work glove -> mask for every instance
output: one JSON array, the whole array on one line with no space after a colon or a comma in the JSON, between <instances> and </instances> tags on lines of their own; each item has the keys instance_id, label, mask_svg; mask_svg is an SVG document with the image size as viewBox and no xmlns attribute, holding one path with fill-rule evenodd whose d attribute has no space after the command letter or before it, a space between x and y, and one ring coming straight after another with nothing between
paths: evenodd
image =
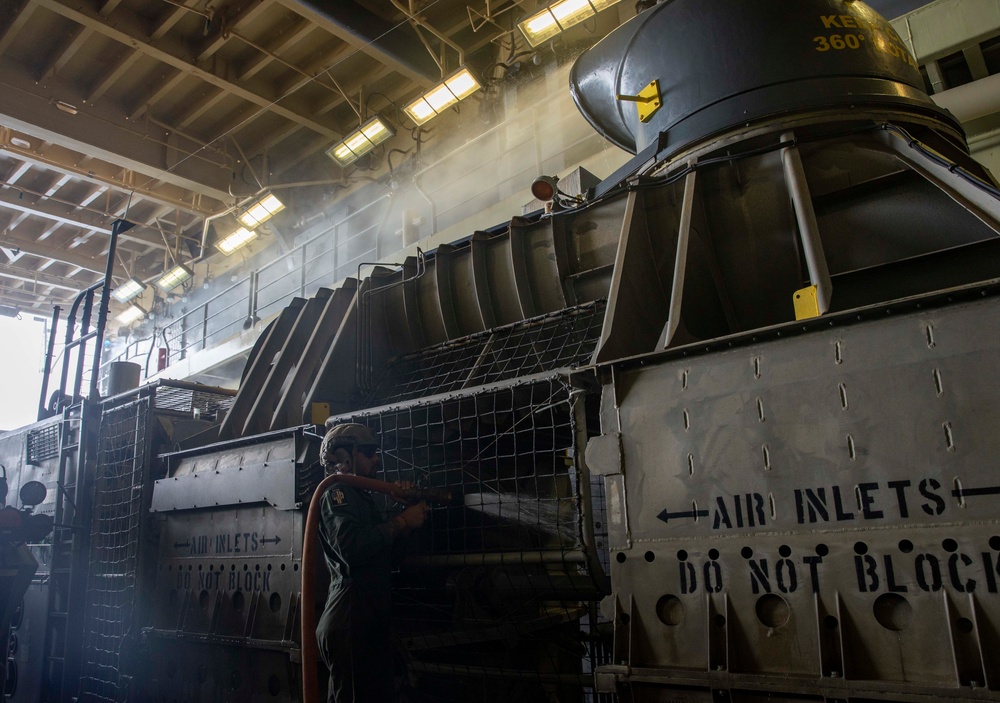
<instances>
[{"instance_id":1,"label":"work glove","mask_svg":"<svg viewBox=\"0 0 1000 703\"><path fill-rule=\"evenodd\" d=\"M426 502L420 502L407 508L393 519L397 522L402 530L409 532L422 526L430 509Z\"/></svg>"}]
</instances>

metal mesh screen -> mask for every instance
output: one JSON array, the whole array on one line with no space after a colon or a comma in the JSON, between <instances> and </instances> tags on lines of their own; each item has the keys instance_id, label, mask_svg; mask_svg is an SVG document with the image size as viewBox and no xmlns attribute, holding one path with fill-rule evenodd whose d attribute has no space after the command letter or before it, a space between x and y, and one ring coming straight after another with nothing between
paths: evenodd
<instances>
[{"instance_id":1,"label":"metal mesh screen","mask_svg":"<svg viewBox=\"0 0 1000 703\"><path fill-rule=\"evenodd\" d=\"M407 658L411 680L419 681L408 701L600 700L591 689L593 668L605 662L611 647L596 606L606 592L607 554L602 483L590 477L578 456L588 428L596 424L596 398L572 387L563 375L460 395L436 402L418 401L387 409L355 414L350 420L367 424L381 435L384 478L411 481L425 487L448 488L455 497L450 505L434 507L425 528L412 535L407 560L394 578L394 627Z\"/></svg>"},{"instance_id":2,"label":"metal mesh screen","mask_svg":"<svg viewBox=\"0 0 1000 703\"><path fill-rule=\"evenodd\" d=\"M161 385L156 388L155 404L156 410L170 410L190 414L196 411L203 417L207 419L216 419L231 407L235 395L222 395L217 389L195 390L190 388Z\"/></svg>"},{"instance_id":3,"label":"metal mesh screen","mask_svg":"<svg viewBox=\"0 0 1000 703\"><path fill-rule=\"evenodd\" d=\"M139 568L139 533L145 510L143 488L148 479L148 451L146 434L150 423L149 413L150 397L145 397L119 407L105 408L99 433L96 491L91 537L91 567L87 587L80 689L81 702L96 701L122 702L128 699L130 680L123 672L123 651L135 645L132 628Z\"/></svg>"},{"instance_id":4,"label":"metal mesh screen","mask_svg":"<svg viewBox=\"0 0 1000 703\"><path fill-rule=\"evenodd\" d=\"M47 459L57 456L59 452L59 426L56 422L45 427L29 431L27 438L27 464L36 465Z\"/></svg>"},{"instance_id":5,"label":"metal mesh screen","mask_svg":"<svg viewBox=\"0 0 1000 703\"><path fill-rule=\"evenodd\" d=\"M423 349L394 360L368 400L370 406L413 399L433 394L450 392L563 368L570 368L589 362L600 337L606 301L599 300Z\"/></svg>"}]
</instances>

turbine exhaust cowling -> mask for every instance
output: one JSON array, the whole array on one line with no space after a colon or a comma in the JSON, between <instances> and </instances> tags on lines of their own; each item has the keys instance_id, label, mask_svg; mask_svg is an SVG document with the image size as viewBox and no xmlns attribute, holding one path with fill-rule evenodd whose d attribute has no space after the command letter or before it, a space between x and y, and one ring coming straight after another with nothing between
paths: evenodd
<instances>
[{"instance_id":1,"label":"turbine exhaust cowling","mask_svg":"<svg viewBox=\"0 0 1000 703\"><path fill-rule=\"evenodd\" d=\"M621 148L636 153L659 140L661 159L719 134L768 119L824 110L875 108L918 117L922 123L938 123L944 133L963 134L953 117L933 104L925 93L917 65L890 23L862 2L847 0L667 0L627 22L578 58L570 75L570 88L579 109L596 130ZM645 122L640 122L635 104L619 96L637 96L653 79L658 81L663 105Z\"/></svg>"}]
</instances>

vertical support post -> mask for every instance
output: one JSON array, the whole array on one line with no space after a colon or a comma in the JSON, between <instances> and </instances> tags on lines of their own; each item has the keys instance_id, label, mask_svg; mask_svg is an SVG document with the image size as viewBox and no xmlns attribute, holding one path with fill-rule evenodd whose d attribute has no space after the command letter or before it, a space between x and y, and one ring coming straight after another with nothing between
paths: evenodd
<instances>
[{"instance_id":1,"label":"vertical support post","mask_svg":"<svg viewBox=\"0 0 1000 703\"><path fill-rule=\"evenodd\" d=\"M77 341L77 364L72 395L74 399L81 395L83 373L85 366L85 361L86 340L91 337L91 321L93 309L93 301L95 290L90 290L85 300L81 320L81 332L80 337Z\"/></svg>"},{"instance_id":2,"label":"vertical support post","mask_svg":"<svg viewBox=\"0 0 1000 703\"><path fill-rule=\"evenodd\" d=\"M55 337L57 333L59 318L60 318L61 306L54 306L45 358L38 410L37 420L43 420L47 415L47 404L46 399L48 392L48 386L51 373L54 354Z\"/></svg>"},{"instance_id":3,"label":"vertical support post","mask_svg":"<svg viewBox=\"0 0 1000 703\"><path fill-rule=\"evenodd\" d=\"M302 259L300 271L300 297L305 297L306 295L307 267L306 244L302 244L304 245L300 248Z\"/></svg>"},{"instance_id":4,"label":"vertical support post","mask_svg":"<svg viewBox=\"0 0 1000 703\"><path fill-rule=\"evenodd\" d=\"M207 303L202 306L203 313L202 328L201 351L207 349L208 323L208 318L209 316Z\"/></svg>"},{"instance_id":5,"label":"vertical support post","mask_svg":"<svg viewBox=\"0 0 1000 703\"><path fill-rule=\"evenodd\" d=\"M782 162L785 178L796 216L799 231L811 283L815 286L819 314L824 314L829 308L832 292L832 284L818 229L818 226L801 157L794 143L794 132L788 132L782 135L782 142L793 142L792 146L785 147L781 151Z\"/></svg>"},{"instance_id":6,"label":"vertical support post","mask_svg":"<svg viewBox=\"0 0 1000 703\"><path fill-rule=\"evenodd\" d=\"M251 271L248 280L248 294L247 299L248 305L246 321L244 323L244 329L248 329L252 325L252 321L254 317L255 307L255 271Z\"/></svg>"},{"instance_id":7,"label":"vertical support post","mask_svg":"<svg viewBox=\"0 0 1000 703\"><path fill-rule=\"evenodd\" d=\"M98 317L95 329L95 343L88 399L95 402L99 400L99 373L105 329L109 308L110 293L113 288L113 275L117 242L119 235L135 226L124 219L116 219L112 226L106 268L98 311ZM80 360L84 358L84 348L80 349ZM89 314L86 315L89 323Z\"/></svg>"},{"instance_id":8,"label":"vertical support post","mask_svg":"<svg viewBox=\"0 0 1000 703\"><path fill-rule=\"evenodd\" d=\"M677 244L671 288L667 321L660 339L660 348L664 349L668 347L680 324L687 255L690 237L691 226L697 171L693 168L685 177L684 191L679 221Z\"/></svg>"}]
</instances>

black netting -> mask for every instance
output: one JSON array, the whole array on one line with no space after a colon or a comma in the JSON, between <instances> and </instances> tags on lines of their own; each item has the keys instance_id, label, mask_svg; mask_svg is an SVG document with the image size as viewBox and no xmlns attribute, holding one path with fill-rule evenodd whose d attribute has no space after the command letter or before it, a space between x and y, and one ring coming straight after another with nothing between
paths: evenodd
<instances>
[{"instance_id":1,"label":"black netting","mask_svg":"<svg viewBox=\"0 0 1000 703\"><path fill-rule=\"evenodd\" d=\"M607 591L607 543L602 480L589 475L579 456L589 428L596 425L596 397L571 387L564 376L555 377L472 391L437 401L415 401L389 409L354 414L349 420L367 424L382 436L383 477L452 491L452 503L434 507L426 526L411 536L406 561L394 577L393 625L414 686L409 701L600 700L593 690L593 669L609 660L610 628L598 613L598 603Z\"/></svg>"},{"instance_id":2,"label":"black netting","mask_svg":"<svg viewBox=\"0 0 1000 703\"><path fill-rule=\"evenodd\" d=\"M155 544L149 538L152 484L159 470L153 459L154 444L163 444L168 438L153 436L159 426L155 416L176 413L212 418L231 404L232 396L224 391L172 386L168 383L149 387L132 400L115 405L113 400L105 404L100 422L90 543L90 570L87 581L81 661L80 701L119 703L133 700L134 678L142 668L142 662L136 659L143 611L152 593L151 567L155 562Z\"/></svg>"},{"instance_id":3,"label":"black netting","mask_svg":"<svg viewBox=\"0 0 1000 703\"><path fill-rule=\"evenodd\" d=\"M80 701L106 701L118 703L128 700L130 683L122 665L130 644L135 645L131 630L135 605L141 524L148 506L143 505L143 488L148 478L149 451L146 438L150 423L149 413L150 399L145 397L119 407L105 408L100 425L94 513L92 521L90 571L87 587L80 688Z\"/></svg>"},{"instance_id":4,"label":"black netting","mask_svg":"<svg viewBox=\"0 0 1000 703\"><path fill-rule=\"evenodd\" d=\"M395 359L377 384L367 404L372 406L474 387L588 363L600 338L606 301L598 300L427 348Z\"/></svg>"}]
</instances>

